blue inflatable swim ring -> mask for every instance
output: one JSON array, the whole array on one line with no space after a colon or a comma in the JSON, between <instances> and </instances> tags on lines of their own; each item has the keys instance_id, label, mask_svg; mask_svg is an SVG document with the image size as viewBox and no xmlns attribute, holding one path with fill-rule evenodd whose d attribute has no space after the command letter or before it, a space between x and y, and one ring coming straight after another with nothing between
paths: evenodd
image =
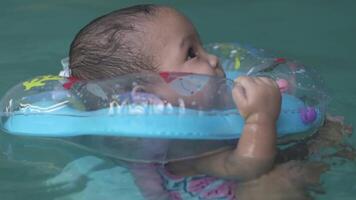
<instances>
[{"instance_id":1,"label":"blue inflatable swim ring","mask_svg":"<svg viewBox=\"0 0 356 200\"><path fill-rule=\"evenodd\" d=\"M257 50L250 51L235 44L212 44L207 48L220 56L226 73L226 79L195 74L178 74L170 73L170 82L165 81L167 73L165 77L155 74L133 74L108 80L84 82L58 76L41 76L19 84L10 90L3 98L1 102L1 128L5 131L12 134L32 136L63 137L86 135L120 136L129 137L176 139L234 139L239 138L244 124L244 120L234 106L231 96L232 80L241 75L268 76L282 82L282 108L277 124L278 135L282 136L316 130L322 123L325 109L325 94L317 82L318 78L303 66L291 61L279 58L267 57ZM170 88L175 92L176 102L169 102L161 95L148 90L140 82L152 85ZM201 91L206 94L195 99L191 96L197 95Z\"/></svg>"}]
</instances>

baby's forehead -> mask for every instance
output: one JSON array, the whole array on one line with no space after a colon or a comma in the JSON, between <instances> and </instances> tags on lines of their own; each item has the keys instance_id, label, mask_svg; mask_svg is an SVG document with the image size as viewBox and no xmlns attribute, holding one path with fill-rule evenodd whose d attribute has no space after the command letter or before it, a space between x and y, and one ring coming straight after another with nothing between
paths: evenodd
<instances>
[{"instance_id":1,"label":"baby's forehead","mask_svg":"<svg viewBox=\"0 0 356 200\"><path fill-rule=\"evenodd\" d=\"M145 23L145 27L146 31L144 31L144 36L147 40L152 39L157 42L163 42L166 40L182 39L187 36L197 35L195 28L188 18L176 10L172 8L167 7L163 7L158 10L157 14L150 20Z\"/></svg>"},{"instance_id":2,"label":"baby's forehead","mask_svg":"<svg viewBox=\"0 0 356 200\"><path fill-rule=\"evenodd\" d=\"M168 8L163 8L159 10L156 18L154 19L158 20L156 22L160 23L164 23L164 25L168 25L171 27L179 27L192 26L192 25L189 19L184 15L178 11L172 8Z\"/></svg>"}]
</instances>

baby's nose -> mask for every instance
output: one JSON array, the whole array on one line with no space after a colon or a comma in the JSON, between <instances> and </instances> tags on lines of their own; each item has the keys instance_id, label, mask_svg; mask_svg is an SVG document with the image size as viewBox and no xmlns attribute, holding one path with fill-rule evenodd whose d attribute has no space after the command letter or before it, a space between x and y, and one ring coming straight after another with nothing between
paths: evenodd
<instances>
[{"instance_id":1,"label":"baby's nose","mask_svg":"<svg viewBox=\"0 0 356 200\"><path fill-rule=\"evenodd\" d=\"M215 68L219 66L219 58L216 56L212 54L207 54L207 56L208 62L211 67Z\"/></svg>"}]
</instances>

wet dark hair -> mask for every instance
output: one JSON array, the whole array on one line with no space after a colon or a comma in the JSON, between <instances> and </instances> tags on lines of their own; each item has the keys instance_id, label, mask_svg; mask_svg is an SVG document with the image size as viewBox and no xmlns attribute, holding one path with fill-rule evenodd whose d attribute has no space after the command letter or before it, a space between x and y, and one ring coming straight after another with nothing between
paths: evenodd
<instances>
[{"instance_id":1,"label":"wet dark hair","mask_svg":"<svg viewBox=\"0 0 356 200\"><path fill-rule=\"evenodd\" d=\"M143 41L142 37L143 23L151 19L150 17L154 16L160 6L154 5L138 5L114 11L98 18L92 21L78 32L71 44L69 55L69 66L73 76L83 80L88 80L109 78L131 73L145 71L156 71L152 56L147 56L141 45Z\"/></svg>"}]
</instances>

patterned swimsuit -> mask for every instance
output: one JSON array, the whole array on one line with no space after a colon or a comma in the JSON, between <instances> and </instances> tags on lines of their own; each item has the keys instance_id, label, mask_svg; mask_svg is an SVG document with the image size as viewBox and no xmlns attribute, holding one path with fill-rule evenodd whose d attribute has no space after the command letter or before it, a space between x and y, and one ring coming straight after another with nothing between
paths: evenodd
<instances>
[{"instance_id":1,"label":"patterned swimsuit","mask_svg":"<svg viewBox=\"0 0 356 200\"><path fill-rule=\"evenodd\" d=\"M158 166L158 172L163 180L163 187L169 192L170 200L236 200L234 190L236 187L236 182L203 175L187 177L182 177L174 175L170 173L162 166Z\"/></svg>"}]
</instances>

